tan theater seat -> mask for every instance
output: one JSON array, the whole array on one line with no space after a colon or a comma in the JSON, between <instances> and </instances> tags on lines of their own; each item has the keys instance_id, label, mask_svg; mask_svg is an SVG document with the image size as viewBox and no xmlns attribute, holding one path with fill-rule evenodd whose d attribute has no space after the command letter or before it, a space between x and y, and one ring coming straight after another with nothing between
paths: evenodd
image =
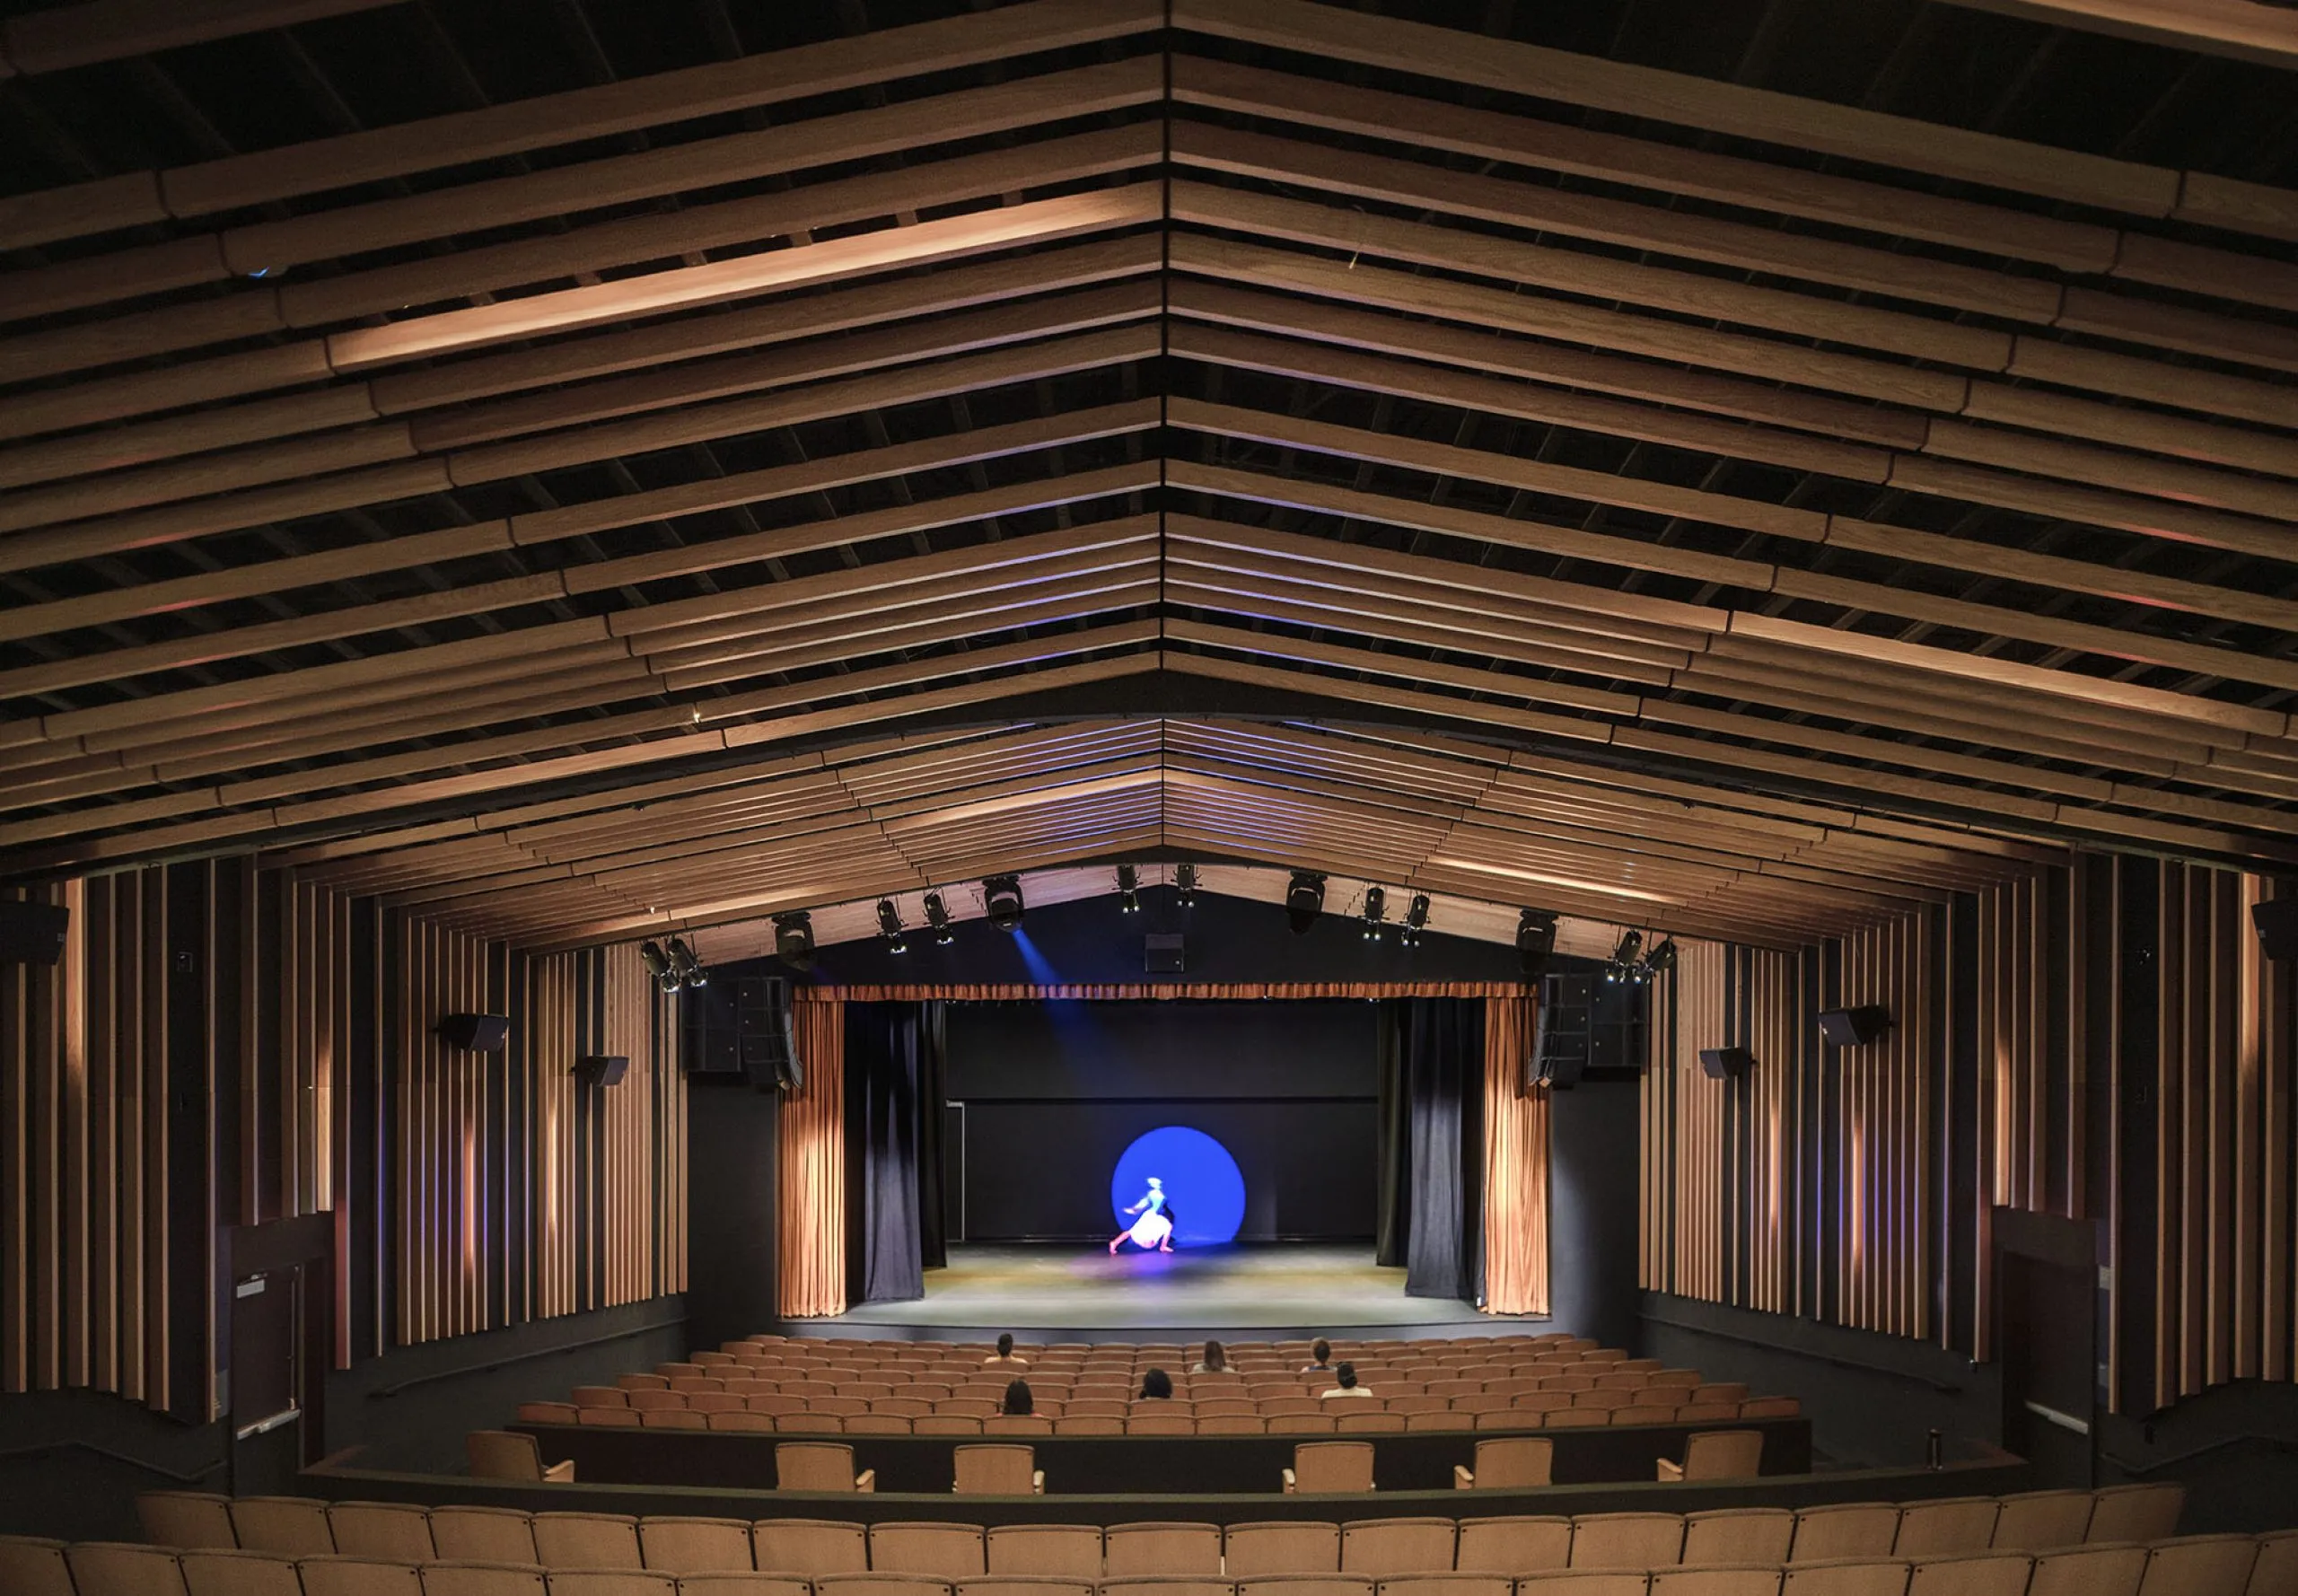
<instances>
[{"instance_id":1,"label":"tan theater seat","mask_svg":"<svg viewBox=\"0 0 2298 1596\"><path fill-rule=\"evenodd\" d=\"M330 1555L302 1558L297 1565L303 1596L424 1596L422 1577L417 1566L407 1563Z\"/></svg>"},{"instance_id":2,"label":"tan theater seat","mask_svg":"<svg viewBox=\"0 0 2298 1596\"><path fill-rule=\"evenodd\" d=\"M294 1557L267 1550L199 1548L179 1553L179 1565L188 1596L304 1596Z\"/></svg>"},{"instance_id":3,"label":"tan theater seat","mask_svg":"<svg viewBox=\"0 0 2298 1596\"><path fill-rule=\"evenodd\" d=\"M0 1535L0 1591L13 1596L76 1596L72 1575L66 1559L65 1541L27 1536Z\"/></svg>"},{"instance_id":4,"label":"tan theater seat","mask_svg":"<svg viewBox=\"0 0 2298 1596\"><path fill-rule=\"evenodd\" d=\"M2084 1538L2090 1542L2126 1542L2159 1540L2177 1535L2186 1490L2182 1485L2149 1483L2101 1487L2094 1492L2093 1508Z\"/></svg>"},{"instance_id":5,"label":"tan theater seat","mask_svg":"<svg viewBox=\"0 0 2298 1596\"><path fill-rule=\"evenodd\" d=\"M1893 1549L1896 1556L1912 1558L1974 1554L1989 1549L1996 1526L1999 1507L1995 1497L1969 1496L1904 1503Z\"/></svg>"},{"instance_id":6,"label":"tan theater seat","mask_svg":"<svg viewBox=\"0 0 2298 1596\"><path fill-rule=\"evenodd\" d=\"M1574 1569L1646 1569L1679 1563L1684 1534L1683 1521L1674 1513L1633 1512L1577 1515L1574 1519L1569 1566Z\"/></svg>"},{"instance_id":7,"label":"tan theater seat","mask_svg":"<svg viewBox=\"0 0 2298 1596\"><path fill-rule=\"evenodd\" d=\"M2236 1535L2202 1535L2157 1540L2152 1547L2138 1596L2217 1596L2221 1592L2245 1592L2256 1560L2257 1544L2252 1537Z\"/></svg>"},{"instance_id":8,"label":"tan theater seat","mask_svg":"<svg viewBox=\"0 0 2298 1596\"><path fill-rule=\"evenodd\" d=\"M1689 1481L1752 1478L1759 1475L1764 1435L1757 1431L1709 1431L1693 1433L1687 1439L1684 1459L1680 1464L1663 1458L1656 1463L1656 1478L1662 1481Z\"/></svg>"},{"instance_id":9,"label":"tan theater seat","mask_svg":"<svg viewBox=\"0 0 2298 1596\"><path fill-rule=\"evenodd\" d=\"M673 1575L648 1571L619 1570L572 1570L552 1572L548 1577L549 1596L677 1596L679 1583Z\"/></svg>"},{"instance_id":10,"label":"tan theater seat","mask_svg":"<svg viewBox=\"0 0 2298 1596\"><path fill-rule=\"evenodd\" d=\"M348 1501L329 1504L327 1512L335 1549L349 1555L425 1563L437 1556L426 1509L411 1504L382 1502Z\"/></svg>"},{"instance_id":11,"label":"tan theater seat","mask_svg":"<svg viewBox=\"0 0 2298 1596\"><path fill-rule=\"evenodd\" d=\"M1223 1533L1220 1526L1206 1523L1147 1521L1109 1525L1104 1532L1106 1579L1152 1577L1216 1578L1223 1573Z\"/></svg>"},{"instance_id":12,"label":"tan theater seat","mask_svg":"<svg viewBox=\"0 0 2298 1596\"><path fill-rule=\"evenodd\" d=\"M314 1499L283 1496L245 1496L232 1500L230 1511L234 1532L240 1548L296 1556L321 1555L337 1551L325 1503Z\"/></svg>"},{"instance_id":13,"label":"tan theater seat","mask_svg":"<svg viewBox=\"0 0 2298 1596\"><path fill-rule=\"evenodd\" d=\"M982 1576L987 1574L984 1529L980 1525L927 1521L901 1521L875 1523L868 1532L871 1571L927 1575L948 1581Z\"/></svg>"},{"instance_id":14,"label":"tan theater seat","mask_svg":"<svg viewBox=\"0 0 2298 1596\"><path fill-rule=\"evenodd\" d=\"M439 1559L491 1564L531 1565L539 1562L532 1530L532 1515L522 1510L476 1505L442 1504L429 1510L430 1529Z\"/></svg>"},{"instance_id":15,"label":"tan theater seat","mask_svg":"<svg viewBox=\"0 0 2298 1596\"><path fill-rule=\"evenodd\" d=\"M1797 1563L1891 1557L1900 1515L1899 1504L1884 1503L1856 1503L1819 1505L1798 1510L1791 1560Z\"/></svg>"},{"instance_id":16,"label":"tan theater seat","mask_svg":"<svg viewBox=\"0 0 2298 1596\"><path fill-rule=\"evenodd\" d=\"M679 1574L706 1572L754 1572L750 1522L741 1519L652 1515L641 1518L638 1524L639 1551L645 1567Z\"/></svg>"},{"instance_id":17,"label":"tan theater seat","mask_svg":"<svg viewBox=\"0 0 2298 1596\"><path fill-rule=\"evenodd\" d=\"M144 1492L137 1496L138 1518L147 1537L157 1545L180 1548L233 1548L238 1544L232 1522L230 1498L216 1494L179 1491Z\"/></svg>"},{"instance_id":18,"label":"tan theater seat","mask_svg":"<svg viewBox=\"0 0 2298 1596\"><path fill-rule=\"evenodd\" d=\"M466 1443L470 1475L475 1478L531 1482L570 1483L575 1478L573 1460L544 1466L535 1437L513 1432L475 1431L468 1434Z\"/></svg>"},{"instance_id":19,"label":"tan theater seat","mask_svg":"<svg viewBox=\"0 0 2298 1596\"><path fill-rule=\"evenodd\" d=\"M70 1545L65 1556L79 1596L188 1596L175 1549L138 1544L91 1542Z\"/></svg>"},{"instance_id":20,"label":"tan theater seat","mask_svg":"<svg viewBox=\"0 0 2298 1596\"><path fill-rule=\"evenodd\" d=\"M1456 1570L1465 1573L1521 1574L1567 1567L1573 1532L1572 1520L1561 1516L1514 1515L1466 1519L1460 1521L1455 1562Z\"/></svg>"},{"instance_id":21,"label":"tan theater seat","mask_svg":"<svg viewBox=\"0 0 2298 1596\"><path fill-rule=\"evenodd\" d=\"M1905 1559L1855 1557L1791 1563L1783 1572L1782 1596L1905 1596L1911 1571Z\"/></svg>"},{"instance_id":22,"label":"tan theater seat","mask_svg":"<svg viewBox=\"0 0 2298 1596\"><path fill-rule=\"evenodd\" d=\"M1783 1574L1778 1566L1743 1566L1669 1567L1651 1571L1650 1596L1778 1596Z\"/></svg>"},{"instance_id":23,"label":"tan theater seat","mask_svg":"<svg viewBox=\"0 0 2298 1596\"><path fill-rule=\"evenodd\" d=\"M1685 1539L1680 1556L1686 1565L1782 1565L1787 1562L1794 1534L1795 1515L1785 1508L1741 1507L1697 1512L1685 1515Z\"/></svg>"},{"instance_id":24,"label":"tan theater seat","mask_svg":"<svg viewBox=\"0 0 2298 1596\"><path fill-rule=\"evenodd\" d=\"M1454 1566L1457 1536L1456 1523L1449 1518L1401 1518L1350 1522L1341 1526L1340 1568L1344 1574L1364 1575L1384 1580L1391 1575L1449 1573Z\"/></svg>"},{"instance_id":25,"label":"tan theater seat","mask_svg":"<svg viewBox=\"0 0 2298 1596\"><path fill-rule=\"evenodd\" d=\"M1043 1495L1045 1485L1044 1472L1034 1469L1034 1448L1023 1445L982 1443L960 1445L953 1449L954 1495Z\"/></svg>"},{"instance_id":26,"label":"tan theater seat","mask_svg":"<svg viewBox=\"0 0 2298 1596\"><path fill-rule=\"evenodd\" d=\"M1340 1570L1340 1526L1335 1522L1310 1521L1272 1521L1230 1524L1224 1532L1223 1572L1232 1579L1283 1575L1335 1574Z\"/></svg>"},{"instance_id":27,"label":"tan theater seat","mask_svg":"<svg viewBox=\"0 0 2298 1596\"><path fill-rule=\"evenodd\" d=\"M1642 1571L1596 1571L1567 1569L1531 1573L1518 1578L1517 1596L1647 1596L1648 1574Z\"/></svg>"},{"instance_id":28,"label":"tan theater seat","mask_svg":"<svg viewBox=\"0 0 2298 1596\"><path fill-rule=\"evenodd\" d=\"M2083 1541L2092 1508L2093 1494L2087 1490L2069 1489L2022 1493L2001 1497L1990 1544L1994 1548L2038 1551L2078 1546Z\"/></svg>"},{"instance_id":29,"label":"tan theater seat","mask_svg":"<svg viewBox=\"0 0 2298 1596\"><path fill-rule=\"evenodd\" d=\"M775 1449L778 1490L849 1494L874 1491L874 1470L855 1471L852 1447L839 1443L778 1443Z\"/></svg>"},{"instance_id":30,"label":"tan theater seat","mask_svg":"<svg viewBox=\"0 0 2298 1596\"><path fill-rule=\"evenodd\" d=\"M2137 1596L2150 1554L2144 1546L2101 1544L2044 1550L2036 1556L2027 1596Z\"/></svg>"},{"instance_id":31,"label":"tan theater seat","mask_svg":"<svg viewBox=\"0 0 2298 1596\"><path fill-rule=\"evenodd\" d=\"M681 1596L811 1596L811 1583L794 1576L759 1572L706 1571L680 1575L677 1585Z\"/></svg>"},{"instance_id":32,"label":"tan theater seat","mask_svg":"<svg viewBox=\"0 0 2298 1596\"><path fill-rule=\"evenodd\" d=\"M546 1574L538 1566L470 1561L434 1561L422 1566L423 1596L547 1596Z\"/></svg>"},{"instance_id":33,"label":"tan theater seat","mask_svg":"<svg viewBox=\"0 0 2298 1596\"><path fill-rule=\"evenodd\" d=\"M1908 1596L2024 1596L2031 1573L2031 1558L2022 1553L1987 1552L1972 1555L1912 1558Z\"/></svg>"},{"instance_id":34,"label":"tan theater seat","mask_svg":"<svg viewBox=\"0 0 2298 1596\"><path fill-rule=\"evenodd\" d=\"M990 1526L986 1534L987 1565L989 1575L1079 1579L1089 1583L1101 1578L1103 1568L1103 1535L1098 1525L1051 1525L1018 1524Z\"/></svg>"},{"instance_id":35,"label":"tan theater seat","mask_svg":"<svg viewBox=\"0 0 2298 1596\"><path fill-rule=\"evenodd\" d=\"M1374 1447L1368 1442L1329 1442L1300 1444L1294 1448L1294 1464L1282 1472L1283 1490L1288 1494L1331 1494L1372 1492L1375 1487L1373 1475Z\"/></svg>"},{"instance_id":36,"label":"tan theater seat","mask_svg":"<svg viewBox=\"0 0 2298 1596\"><path fill-rule=\"evenodd\" d=\"M1456 1489L1522 1489L1550 1485L1554 1443L1546 1437L1513 1437L1478 1441L1475 1447L1473 1469L1455 1464L1454 1485Z\"/></svg>"},{"instance_id":37,"label":"tan theater seat","mask_svg":"<svg viewBox=\"0 0 2298 1596\"><path fill-rule=\"evenodd\" d=\"M582 1512L537 1513L531 1521L538 1562L550 1569L586 1570L634 1569L644 1567L636 1517L629 1515Z\"/></svg>"}]
</instances>

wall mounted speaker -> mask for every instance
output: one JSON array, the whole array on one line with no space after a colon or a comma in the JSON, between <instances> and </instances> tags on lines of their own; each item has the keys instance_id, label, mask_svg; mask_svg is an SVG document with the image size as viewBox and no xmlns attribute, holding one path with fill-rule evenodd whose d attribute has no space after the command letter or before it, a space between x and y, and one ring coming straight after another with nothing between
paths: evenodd
<instances>
[{"instance_id":1,"label":"wall mounted speaker","mask_svg":"<svg viewBox=\"0 0 2298 1596\"><path fill-rule=\"evenodd\" d=\"M63 906L16 900L0 900L0 963L55 965L64 951L70 912Z\"/></svg>"},{"instance_id":2,"label":"wall mounted speaker","mask_svg":"<svg viewBox=\"0 0 2298 1596\"><path fill-rule=\"evenodd\" d=\"M443 1016L436 1025L436 1032L449 1047L463 1050L489 1052L501 1051L507 1040L510 1020L504 1015L483 1013L455 1013Z\"/></svg>"},{"instance_id":3,"label":"wall mounted speaker","mask_svg":"<svg viewBox=\"0 0 2298 1596\"><path fill-rule=\"evenodd\" d=\"M1891 1029L1893 1023L1889 1010L1880 1004L1824 1010L1816 1016L1823 1039L1834 1047L1846 1048L1870 1045Z\"/></svg>"},{"instance_id":4,"label":"wall mounted speaker","mask_svg":"<svg viewBox=\"0 0 2298 1596\"><path fill-rule=\"evenodd\" d=\"M1704 1073L1711 1078L1730 1079L1747 1075L1754 1067L1755 1060L1751 1052L1745 1048L1726 1047L1715 1048L1702 1049L1699 1056Z\"/></svg>"},{"instance_id":5,"label":"wall mounted speaker","mask_svg":"<svg viewBox=\"0 0 2298 1596\"><path fill-rule=\"evenodd\" d=\"M628 1059L627 1056L592 1056L577 1058L573 1073L577 1084L611 1087L621 1083L627 1070Z\"/></svg>"},{"instance_id":6,"label":"wall mounted speaker","mask_svg":"<svg viewBox=\"0 0 2298 1596\"><path fill-rule=\"evenodd\" d=\"M1186 966L1183 934L1151 934L1145 935L1145 971L1150 974L1177 974L1184 972Z\"/></svg>"},{"instance_id":7,"label":"wall mounted speaker","mask_svg":"<svg viewBox=\"0 0 2298 1596\"><path fill-rule=\"evenodd\" d=\"M2286 896L2259 902L2252 908L2252 919L2262 942L2264 955L2270 960L2282 961L2298 960L2298 897Z\"/></svg>"},{"instance_id":8,"label":"wall mounted speaker","mask_svg":"<svg viewBox=\"0 0 2298 1596\"><path fill-rule=\"evenodd\" d=\"M760 1092L796 1092L803 1087L803 1068L798 1054L788 981L778 978L768 978L759 981L755 1003L746 1000L740 1015L739 1051L741 1067L751 1085Z\"/></svg>"}]
</instances>

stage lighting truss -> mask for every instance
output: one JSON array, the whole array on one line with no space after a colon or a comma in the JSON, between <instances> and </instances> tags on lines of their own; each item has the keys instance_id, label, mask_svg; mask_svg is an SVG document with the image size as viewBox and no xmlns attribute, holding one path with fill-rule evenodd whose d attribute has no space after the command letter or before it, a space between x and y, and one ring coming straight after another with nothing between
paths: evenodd
<instances>
[{"instance_id":1,"label":"stage lighting truss","mask_svg":"<svg viewBox=\"0 0 2298 1596\"><path fill-rule=\"evenodd\" d=\"M1621 937L1606 966L1605 979L1608 984L1618 984L1636 981L1642 978L1638 974L1643 936L1639 930L1630 929Z\"/></svg>"},{"instance_id":2,"label":"stage lighting truss","mask_svg":"<svg viewBox=\"0 0 2298 1596\"><path fill-rule=\"evenodd\" d=\"M1285 908L1291 929L1296 934L1304 934L1312 927L1321 912L1327 879L1322 873L1296 869L1291 874L1285 899Z\"/></svg>"},{"instance_id":3,"label":"stage lighting truss","mask_svg":"<svg viewBox=\"0 0 2298 1596\"><path fill-rule=\"evenodd\" d=\"M924 909L931 935L936 945L948 946L955 940L943 895L937 891L929 891L924 898Z\"/></svg>"},{"instance_id":4,"label":"stage lighting truss","mask_svg":"<svg viewBox=\"0 0 2298 1596\"><path fill-rule=\"evenodd\" d=\"M801 909L773 916L775 951L779 960L790 968L803 971L812 969L816 951L810 914Z\"/></svg>"},{"instance_id":5,"label":"stage lighting truss","mask_svg":"<svg viewBox=\"0 0 2298 1596\"><path fill-rule=\"evenodd\" d=\"M1409 900L1406 918L1399 933L1399 945L1408 948L1419 946L1430 915L1431 900L1426 893L1415 893Z\"/></svg>"},{"instance_id":6,"label":"stage lighting truss","mask_svg":"<svg viewBox=\"0 0 2298 1596\"><path fill-rule=\"evenodd\" d=\"M896 954L906 952L908 949L905 929L897 906L891 899L881 899L876 907L877 921L888 951Z\"/></svg>"},{"instance_id":7,"label":"stage lighting truss","mask_svg":"<svg viewBox=\"0 0 2298 1596\"><path fill-rule=\"evenodd\" d=\"M651 939L640 943L639 954L650 975L662 993L674 993L680 989L681 983L680 976L662 947Z\"/></svg>"},{"instance_id":8,"label":"stage lighting truss","mask_svg":"<svg viewBox=\"0 0 2298 1596\"><path fill-rule=\"evenodd\" d=\"M1116 872L1116 881L1121 914L1136 915L1140 910L1138 871L1136 867L1129 864L1118 865Z\"/></svg>"},{"instance_id":9,"label":"stage lighting truss","mask_svg":"<svg viewBox=\"0 0 2298 1596\"><path fill-rule=\"evenodd\" d=\"M1198 866L1192 863L1183 863L1177 866L1175 872L1175 884L1180 907L1185 909L1193 908L1199 884Z\"/></svg>"},{"instance_id":10,"label":"stage lighting truss","mask_svg":"<svg viewBox=\"0 0 2298 1596\"><path fill-rule=\"evenodd\" d=\"M674 990L680 985L691 988L699 988L707 985L708 972L684 940L673 937L666 949L668 960L676 976L676 982L664 986L664 990Z\"/></svg>"},{"instance_id":11,"label":"stage lighting truss","mask_svg":"<svg viewBox=\"0 0 2298 1596\"><path fill-rule=\"evenodd\" d=\"M1363 938L1367 941L1380 941L1382 937L1386 927L1385 916L1386 895L1383 888L1374 885L1367 888L1362 906Z\"/></svg>"},{"instance_id":12,"label":"stage lighting truss","mask_svg":"<svg viewBox=\"0 0 2298 1596\"><path fill-rule=\"evenodd\" d=\"M991 924L1001 931L1013 932L1022 924L1025 909L1022 888L1017 875L1006 874L986 879L982 884L986 914Z\"/></svg>"}]
</instances>

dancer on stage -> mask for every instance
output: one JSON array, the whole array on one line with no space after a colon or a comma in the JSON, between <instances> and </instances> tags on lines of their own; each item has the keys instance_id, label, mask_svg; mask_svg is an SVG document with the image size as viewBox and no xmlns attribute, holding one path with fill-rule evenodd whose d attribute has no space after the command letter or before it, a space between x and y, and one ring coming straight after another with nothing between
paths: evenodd
<instances>
[{"instance_id":1,"label":"dancer on stage","mask_svg":"<svg viewBox=\"0 0 2298 1596\"><path fill-rule=\"evenodd\" d=\"M1121 1243L1129 1238L1143 1250L1152 1249L1169 1253L1173 1250L1171 1241L1173 1229L1170 1206L1160 1178L1153 1176L1147 1179L1148 1190L1142 1199L1123 1211L1127 1215L1141 1215L1129 1229L1114 1237L1108 1247L1113 1256Z\"/></svg>"}]
</instances>

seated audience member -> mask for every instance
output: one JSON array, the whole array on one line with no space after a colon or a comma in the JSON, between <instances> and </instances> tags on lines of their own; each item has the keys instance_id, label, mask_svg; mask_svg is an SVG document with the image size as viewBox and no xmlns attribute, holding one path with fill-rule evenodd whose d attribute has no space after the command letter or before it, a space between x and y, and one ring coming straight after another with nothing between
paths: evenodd
<instances>
[{"instance_id":1,"label":"seated audience member","mask_svg":"<svg viewBox=\"0 0 2298 1596\"><path fill-rule=\"evenodd\" d=\"M1004 1416L1029 1416L1033 1414L1033 1392L1026 1381L1017 1378L1010 1381L1004 1391L1001 1411Z\"/></svg>"},{"instance_id":2,"label":"seated audience member","mask_svg":"<svg viewBox=\"0 0 2298 1596\"><path fill-rule=\"evenodd\" d=\"M1320 1394L1323 1398L1343 1398L1369 1397L1374 1394L1368 1389L1359 1384L1354 1363L1342 1362L1336 1371L1337 1386Z\"/></svg>"},{"instance_id":3,"label":"seated audience member","mask_svg":"<svg viewBox=\"0 0 2298 1596\"><path fill-rule=\"evenodd\" d=\"M1204 1346L1201 1360L1192 1366L1190 1372L1194 1374L1227 1372L1224 1347L1219 1340L1208 1339Z\"/></svg>"},{"instance_id":4,"label":"seated audience member","mask_svg":"<svg viewBox=\"0 0 2298 1596\"><path fill-rule=\"evenodd\" d=\"M1013 1355L1014 1338L1011 1333L1004 1333L997 1338L996 1354L984 1360L984 1367L1024 1368L1029 1367L1029 1360Z\"/></svg>"},{"instance_id":5,"label":"seated audience member","mask_svg":"<svg viewBox=\"0 0 2298 1596\"><path fill-rule=\"evenodd\" d=\"M1145 1372L1139 1399L1170 1399L1174 1392L1170 1374L1160 1368L1152 1367Z\"/></svg>"},{"instance_id":6,"label":"seated audience member","mask_svg":"<svg viewBox=\"0 0 2298 1596\"><path fill-rule=\"evenodd\" d=\"M1329 1372L1331 1349L1329 1340L1320 1337L1312 1342L1311 1352L1313 1360L1311 1364L1303 1367L1302 1373Z\"/></svg>"}]
</instances>

